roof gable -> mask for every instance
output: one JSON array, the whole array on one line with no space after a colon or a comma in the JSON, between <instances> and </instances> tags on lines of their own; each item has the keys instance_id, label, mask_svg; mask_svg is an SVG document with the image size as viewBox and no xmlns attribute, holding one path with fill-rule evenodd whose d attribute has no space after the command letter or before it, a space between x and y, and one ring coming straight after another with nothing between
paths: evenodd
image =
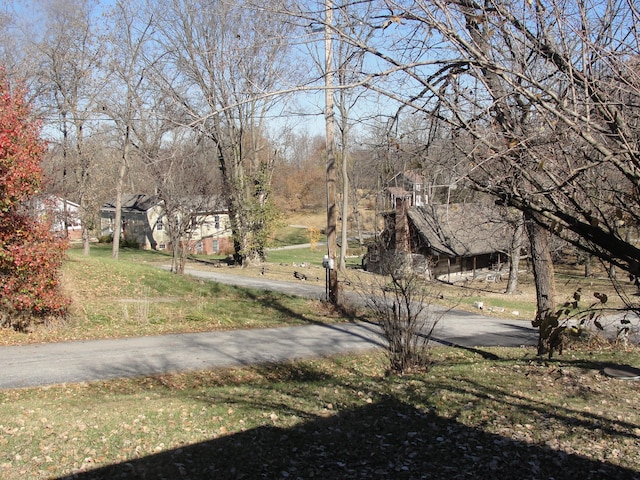
<instances>
[{"instance_id":1,"label":"roof gable","mask_svg":"<svg viewBox=\"0 0 640 480\"><path fill-rule=\"evenodd\" d=\"M397 173L393 176L387 181L387 185L391 187L395 186L398 184L403 185L407 183L410 185L423 184L424 182L424 177L419 171L415 170L405 170Z\"/></svg>"},{"instance_id":2,"label":"roof gable","mask_svg":"<svg viewBox=\"0 0 640 480\"><path fill-rule=\"evenodd\" d=\"M194 209L200 214L226 213L228 210L220 195L206 197L202 196L184 197L177 200L180 206L186 209ZM123 194L121 211L129 213L144 213L157 206L162 205L162 202L157 195L152 196L144 194ZM115 211L115 199L101 206L102 211Z\"/></svg>"}]
</instances>

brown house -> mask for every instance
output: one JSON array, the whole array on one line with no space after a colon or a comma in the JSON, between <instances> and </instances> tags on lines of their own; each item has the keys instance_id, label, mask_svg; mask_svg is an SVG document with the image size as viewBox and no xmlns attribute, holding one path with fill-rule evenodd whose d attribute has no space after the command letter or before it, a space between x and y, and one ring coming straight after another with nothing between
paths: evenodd
<instances>
[{"instance_id":1,"label":"brown house","mask_svg":"<svg viewBox=\"0 0 640 480\"><path fill-rule=\"evenodd\" d=\"M389 272L388 267L398 263L399 254L411 259L412 270L428 278L437 278L450 281L457 276L474 276L479 272L488 272L492 270L499 270L505 260L512 234L510 226L496 215L495 207L477 204L461 204L409 206L404 202L398 201L395 211L385 214L385 228L377 242L370 246L365 261L365 268L369 271L380 273Z\"/></svg>"},{"instance_id":2,"label":"brown house","mask_svg":"<svg viewBox=\"0 0 640 480\"><path fill-rule=\"evenodd\" d=\"M387 195L392 205L396 205L397 201L409 201L411 206L421 206L427 204L429 201L425 186L425 179L418 171L411 170L398 173L388 180L386 190Z\"/></svg>"}]
</instances>

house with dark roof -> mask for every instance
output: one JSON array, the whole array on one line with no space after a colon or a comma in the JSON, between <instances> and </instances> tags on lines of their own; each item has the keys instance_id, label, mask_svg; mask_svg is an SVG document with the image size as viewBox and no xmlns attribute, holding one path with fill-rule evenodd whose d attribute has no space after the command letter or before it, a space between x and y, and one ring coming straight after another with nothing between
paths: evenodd
<instances>
[{"instance_id":1,"label":"house with dark roof","mask_svg":"<svg viewBox=\"0 0 640 480\"><path fill-rule=\"evenodd\" d=\"M489 205L473 204L455 204L412 206L404 202L398 202L395 210L385 215L385 227L377 242L369 247L364 263L367 270L378 273L388 273L388 267L397 265L399 254L411 259L413 271L429 278L438 278L450 281L459 275L475 276L478 272L499 270L502 263L507 259L506 255L512 235L509 224L496 215L495 208Z\"/></svg>"},{"instance_id":2,"label":"house with dark roof","mask_svg":"<svg viewBox=\"0 0 640 480\"><path fill-rule=\"evenodd\" d=\"M123 195L121 210L121 237L129 242L136 244L145 249L164 250L172 250L171 240L167 231L167 219L163 204L159 197L142 194ZM216 197L205 203L194 199L193 204L204 204L193 216L195 223L190 239L190 250L194 253L214 254L228 252L232 246L231 233L228 211L222 204L221 200ZM103 205L100 210L101 236L106 237L113 235L116 209L114 200Z\"/></svg>"}]
</instances>

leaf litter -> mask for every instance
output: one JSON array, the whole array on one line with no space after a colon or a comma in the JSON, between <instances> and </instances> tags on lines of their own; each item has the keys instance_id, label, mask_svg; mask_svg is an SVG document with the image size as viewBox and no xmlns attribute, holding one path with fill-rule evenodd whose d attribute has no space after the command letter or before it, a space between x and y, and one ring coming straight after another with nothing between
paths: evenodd
<instances>
[{"instance_id":1,"label":"leaf litter","mask_svg":"<svg viewBox=\"0 0 640 480\"><path fill-rule=\"evenodd\" d=\"M640 383L609 378L600 373L603 366L615 362L640 362L638 351L570 352L552 361L540 359L527 349L491 349L501 360L488 360L469 352L443 348L434 350L434 365L428 372L402 376L386 376L384 355L375 353L215 371L1 392L0 421L0 478L425 478L640 478Z\"/></svg>"}]
</instances>

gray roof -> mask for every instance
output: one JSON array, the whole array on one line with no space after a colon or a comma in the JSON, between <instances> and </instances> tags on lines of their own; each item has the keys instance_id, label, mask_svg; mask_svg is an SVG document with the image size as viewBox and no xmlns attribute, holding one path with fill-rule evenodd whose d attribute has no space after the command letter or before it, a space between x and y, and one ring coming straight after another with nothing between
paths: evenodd
<instances>
[{"instance_id":1,"label":"gray roof","mask_svg":"<svg viewBox=\"0 0 640 480\"><path fill-rule=\"evenodd\" d=\"M124 194L122 198L122 210L129 212L139 212L144 213L159 203L159 200L157 196L152 196L144 194ZM102 205L101 210L110 211L115 211L115 205L116 201L115 199Z\"/></svg>"},{"instance_id":2,"label":"gray roof","mask_svg":"<svg viewBox=\"0 0 640 480\"><path fill-rule=\"evenodd\" d=\"M424 242L434 251L445 255L463 257L492 253L499 251L504 251L508 248L512 233L508 223L504 222L496 213L495 207L477 204L451 204L447 205L429 205L422 207L410 206L407 212L409 219Z\"/></svg>"},{"instance_id":3,"label":"gray roof","mask_svg":"<svg viewBox=\"0 0 640 480\"><path fill-rule=\"evenodd\" d=\"M159 196L155 195L152 196L144 194L124 194L122 200L122 211L132 213L137 212L144 213L155 206L161 203ZM202 197L204 196L196 196L192 197L186 197L179 200L180 204L191 205L199 211L204 213L227 212L227 208L220 196ZM101 211L115 211L115 199L101 206Z\"/></svg>"}]
</instances>

